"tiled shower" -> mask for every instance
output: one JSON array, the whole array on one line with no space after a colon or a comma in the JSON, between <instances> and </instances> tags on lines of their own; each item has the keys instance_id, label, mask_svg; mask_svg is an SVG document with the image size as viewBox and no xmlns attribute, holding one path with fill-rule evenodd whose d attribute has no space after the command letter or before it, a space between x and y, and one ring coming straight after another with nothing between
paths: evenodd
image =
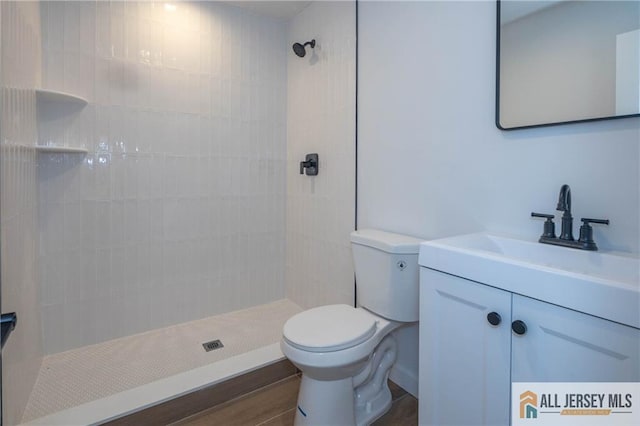
<instances>
[{"instance_id":1,"label":"tiled shower","mask_svg":"<svg viewBox=\"0 0 640 426\"><path fill-rule=\"evenodd\" d=\"M216 3L189 4L169 10L161 3L114 2L80 3L43 2L40 9L43 26L43 87L75 93L91 101L84 109L40 126L40 144L86 145L88 156L47 154L41 157L39 172L41 243L45 352L54 352L265 302L284 296L283 284L286 178L286 111L287 73L286 28L277 22L250 15L239 8ZM80 44L95 27L95 44Z\"/></svg>"},{"instance_id":2,"label":"tiled shower","mask_svg":"<svg viewBox=\"0 0 640 426\"><path fill-rule=\"evenodd\" d=\"M294 17L274 17L232 2L193 2L72 1L66 2L1 2L2 41L2 312L18 311L19 324L3 352L3 411L6 424L19 423L43 356L286 298L304 308L327 303L353 303L353 281L348 234L354 228L355 165L355 5L351 2L303 2ZM86 99L87 105L38 100L35 88L68 93ZM320 174L316 177L299 176L298 164L309 151L320 154ZM291 52L291 44L313 38L318 42L313 54L300 59ZM86 148L87 154L35 152L35 146Z\"/></svg>"}]
</instances>

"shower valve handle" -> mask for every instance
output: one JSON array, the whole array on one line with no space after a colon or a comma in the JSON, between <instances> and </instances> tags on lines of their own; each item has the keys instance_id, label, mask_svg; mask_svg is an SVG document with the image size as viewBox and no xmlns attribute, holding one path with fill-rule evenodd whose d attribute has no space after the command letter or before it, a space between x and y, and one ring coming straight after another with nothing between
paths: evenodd
<instances>
[{"instance_id":1,"label":"shower valve handle","mask_svg":"<svg viewBox=\"0 0 640 426\"><path fill-rule=\"evenodd\" d=\"M306 175L310 176L314 176L318 174L318 153L306 154L305 161L300 161L300 174L304 174L306 168Z\"/></svg>"}]
</instances>

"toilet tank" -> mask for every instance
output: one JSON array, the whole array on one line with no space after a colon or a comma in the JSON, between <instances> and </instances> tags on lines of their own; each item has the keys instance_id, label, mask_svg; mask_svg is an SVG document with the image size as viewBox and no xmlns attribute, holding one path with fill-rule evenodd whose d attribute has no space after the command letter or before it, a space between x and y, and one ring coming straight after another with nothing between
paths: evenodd
<instances>
[{"instance_id":1,"label":"toilet tank","mask_svg":"<svg viewBox=\"0 0 640 426\"><path fill-rule=\"evenodd\" d=\"M371 229L363 229L351 233L351 244L356 278L357 304L387 319L403 322L413 322L419 320L419 273L418 258L419 246L422 240L413 237Z\"/></svg>"}]
</instances>

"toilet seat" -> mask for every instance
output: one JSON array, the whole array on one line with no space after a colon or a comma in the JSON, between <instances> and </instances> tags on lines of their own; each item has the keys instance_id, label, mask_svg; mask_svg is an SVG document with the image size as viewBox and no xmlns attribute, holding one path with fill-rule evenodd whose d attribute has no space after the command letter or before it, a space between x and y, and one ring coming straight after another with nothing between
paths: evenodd
<instances>
[{"instance_id":1,"label":"toilet seat","mask_svg":"<svg viewBox=\"0 0 640 426\"><path fill-rule=\"evenodd\" d=\"M356 346L372 337L376 333L377 323L375 317L360 309L354 308L348 305L330 305L313 308L295 315L286 322L283 328L283 338L289 344L298 349L310 352L329 352L342 350Z\"/></svg>"}]
</instances>

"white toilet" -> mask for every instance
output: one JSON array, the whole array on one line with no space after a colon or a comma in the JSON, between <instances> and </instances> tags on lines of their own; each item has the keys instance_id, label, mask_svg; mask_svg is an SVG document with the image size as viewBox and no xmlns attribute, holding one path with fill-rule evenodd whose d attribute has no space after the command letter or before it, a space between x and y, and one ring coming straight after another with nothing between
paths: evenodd
<instances>
[{"instance_id":1,"label":"white toilet","mask_svg":"<svg viewBox=\"0 0 640 426\"><path fill-rule=\"evenodd\" d=\"M391 332L405 324L418 321L419 315L418 307L419 279L418 252L421 239L370 229L351 232L351 243L356 277L358 309L348 305L328 305L307 310L292 317L284 324L281 348L286 357L302 371L295 425L368 425L386 412L391 406L391 395L387 385L389 372L396 358L396 342Z\"/></svg>"}]
</instances>

